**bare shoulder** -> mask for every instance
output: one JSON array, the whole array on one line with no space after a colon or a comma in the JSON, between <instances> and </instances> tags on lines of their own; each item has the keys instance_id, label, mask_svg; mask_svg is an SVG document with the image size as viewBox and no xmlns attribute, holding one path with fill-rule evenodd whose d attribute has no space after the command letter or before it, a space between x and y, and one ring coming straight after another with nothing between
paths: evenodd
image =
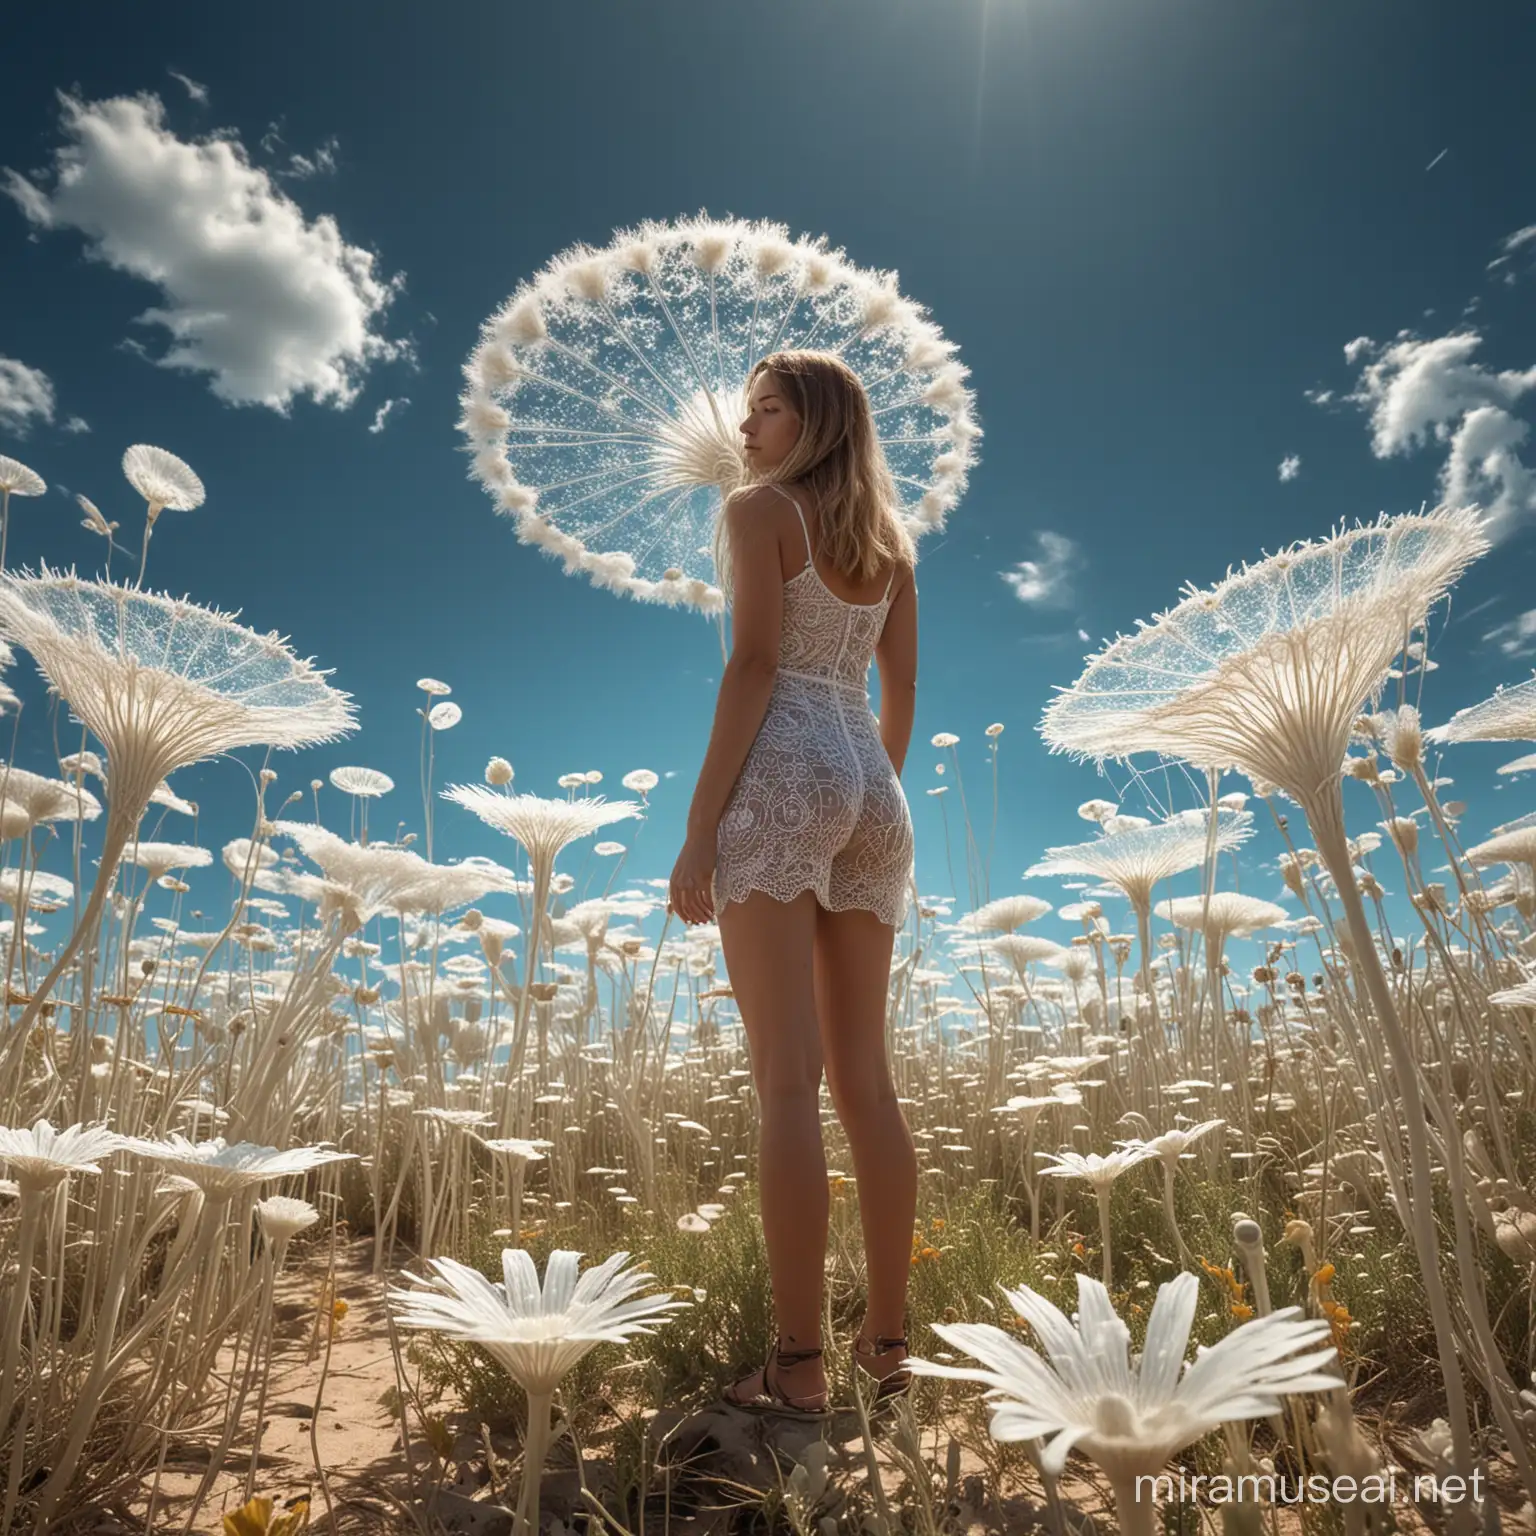
<instances>
[{"instance_id":1,"label":"bare shoulder","mask_svg":"<svg viewBox=\"0 0 1536 1536\"><path fill-rule=\"evenodd\" d=\"M766 484L745 486L731 493L726 500L725 511L728 522L734 527L750 519L761 520L792 511L791 504L783 494Z\"/></svg>"},{"instance_id":2,"label":"bare shoulder","mask_svg":"<svg viewBox=\"0 0 1536 1536\"><path fill-rule=\"evenodd\" d=\"M777 543L790 526L790 521L795 515L793 506L787 498L767 485L743 487L726 499L724 515L733 546L738 549L759 544Z\"/></svg>"}]
</instances>

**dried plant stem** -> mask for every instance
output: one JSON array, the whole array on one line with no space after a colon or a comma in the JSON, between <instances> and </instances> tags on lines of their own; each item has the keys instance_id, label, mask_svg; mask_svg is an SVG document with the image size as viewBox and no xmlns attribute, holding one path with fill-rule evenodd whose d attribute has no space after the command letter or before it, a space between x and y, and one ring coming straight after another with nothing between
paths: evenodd
<instances>
[{"instance_id":1,"label":"dried plant stem","mask_svg":"<svg viewBox=\"0 0 1536 1536\"><path fill-rule=\"evenodd\" d=\"M1331 793L1303 804L1319 853L1337 887L1355 953L1353 960L1370 996L1402 1102L1402 1117L1408 1145L1412 1199L1402 1214L1412 1235L1436 1338L1438 1358L1447 1393L1447 1421L1451 1428L1457 1473L1470 1479L1474 1467L1469 1408L1449 1301L1440 1270L1440 1255L1434 1220L1434 1190L1426 1121L1427 1111L1414 1061L1364 913L1344 830L1342 806L1336 780L1331 781ZM1380 1079L1377 1091L1384 1100L1388 1091L1386 1082Z\"/></svg>"}]
</instances>

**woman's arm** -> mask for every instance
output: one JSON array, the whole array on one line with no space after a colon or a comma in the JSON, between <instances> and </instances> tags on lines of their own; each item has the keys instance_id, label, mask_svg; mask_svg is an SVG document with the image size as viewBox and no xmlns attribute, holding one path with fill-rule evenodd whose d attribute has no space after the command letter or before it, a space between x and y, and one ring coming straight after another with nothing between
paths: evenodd
<instances>
[{"instance_id":1,"label":"woman's arm","mask_svg":"<svg viewBox=\"0 0 1536 1536\"><path fill-rule=\"evenodd\" d=\"M732 649L721 678L711 736L688 815L688 835L713 838L725 806L764 717L776 676L783 608L783 582L779 550L780 496L762 487L731 500L725 509L733 578Z\"/></svg>"},{"instance_id":2,"label":"woman's arm","mask_svg":"<svg viewBox=\"0 0 1536 1536\"><path fill-rule=\"evenodd\" d=\"M917 592L914 572L900 574L898 588L892 600L884 629L875 651L880 683L880 706L879 725L882 742L898 776L902 770L914 723L917 664Z\"/></svg>"}]
</instances>

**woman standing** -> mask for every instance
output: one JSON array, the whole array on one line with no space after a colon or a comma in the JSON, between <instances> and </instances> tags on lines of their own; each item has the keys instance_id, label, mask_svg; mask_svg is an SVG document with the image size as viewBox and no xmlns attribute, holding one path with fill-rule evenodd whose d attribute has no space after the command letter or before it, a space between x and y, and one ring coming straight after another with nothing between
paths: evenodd
<instances>
[{"instance_id":1,"label":"woman standing","mask_svg":"<svg viewBox=\"0 0 1536 1536\"><path fill-rule=\"evenodd\" d=\"M896 1098L886 1054L887 999L895 930L904 919L912 878L913 825L899 778L913 725L917 650L916 549L903 526L866 393L853 370L832 354L790 350L761 359L748 381L748 414L741 426L749 483L728 498L716 537L716 564L732 607L732 652L722 676L713 727L671 884L670 905L687 923L717 921L734 996L746 1030L760 1113L761 1207L779 1334L765 1366L730 1388L725 1401L743 1407L818 1417L828 1409L821 1334L829 1199L818 1104L823 1071L854 1157L868 1273L868 1306L854 1358L879 1381L878 1399L906 1391L904 1319L917 1179L912 1139ZM871 713L866 683L872 657L880 668L881 716Z\"/></svg>"}]
</instances>

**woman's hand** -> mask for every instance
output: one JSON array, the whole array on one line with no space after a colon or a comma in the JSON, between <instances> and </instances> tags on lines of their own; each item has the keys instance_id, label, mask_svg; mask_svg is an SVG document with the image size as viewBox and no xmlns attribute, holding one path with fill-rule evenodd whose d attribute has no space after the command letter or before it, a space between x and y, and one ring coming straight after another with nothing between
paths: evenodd
<instances>
[{"instance_id":1,"label":"woman's hand","mask_svg":"<svg viewBox=\"0 0 1536 1536\"><path fill-rule=\"evenodd\" d=\"M698 833L689 833L672 872L668 907L689 924L709 923L714 917L710 880L716 865L716 838Z\"/></svg>"}]
</instances>

